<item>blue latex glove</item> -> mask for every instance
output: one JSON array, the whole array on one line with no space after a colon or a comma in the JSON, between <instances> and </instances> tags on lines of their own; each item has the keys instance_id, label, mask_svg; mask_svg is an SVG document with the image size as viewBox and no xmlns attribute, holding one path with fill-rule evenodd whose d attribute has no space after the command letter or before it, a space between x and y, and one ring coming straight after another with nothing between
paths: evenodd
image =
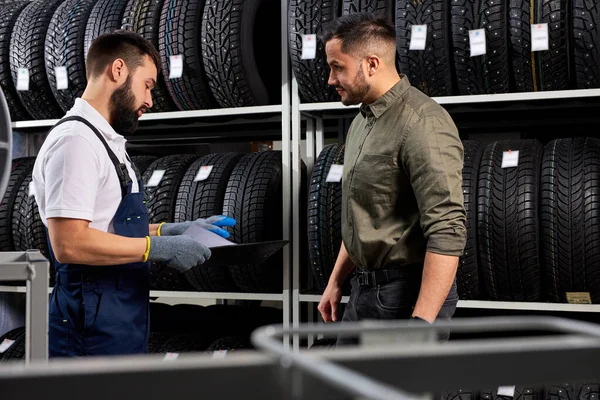
<instances>
[{"instance_id":1,"label":"blue latex glove","mask_svg":"<svg viewBox=\"0 0 600 400\"><path fill-rule=\"evenodd\" d=\"M174 268L181 272L185 272L194 267L203 263L210 258L211 252L209 248L187 236L180 235L172 237L150 237L150 247L148 255L148 261L157 261L166 263L167 266Z\"/></svg>"},{"instance_id":2,"label":"blue latex glove","mask_svg":"<svg viewBox=\"0 0 600 400\"><path fill-rule=\"evenodd\" d=\"M226 239L230 237L230 233L222 228L235 226L236 222L234 219L221 215L213 216L206 219L200 218L194 221L187 221L179 223L166 223L161 225L160 230L160 236L174 236L181 235L190 227L196 224Z\"/></svg>"}]
</instances>

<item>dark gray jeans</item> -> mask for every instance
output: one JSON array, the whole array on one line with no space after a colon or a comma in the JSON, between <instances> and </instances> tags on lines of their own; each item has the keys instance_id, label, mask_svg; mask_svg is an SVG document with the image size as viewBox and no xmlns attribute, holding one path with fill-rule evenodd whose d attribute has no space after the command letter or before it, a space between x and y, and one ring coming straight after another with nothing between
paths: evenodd
<instances>
[{"instance_id":1,"label":"dark gray jeans","mask_svg":"<svg viewBox=\"0 0 600 400\"><path fill-rule=\"evenodd\" d=\"M384 285L368 287L358 285L358 279L355 275L351 281L352 288L350 298L344 312L342 322L352 322L369 319L374 320L387 320L410 319L419 294L421 283L420 277L415 277L395 280ZM450 320L455 313L458 297L456 283L455 281L446 300L438 315L437 320ZM357 339L338 339L338 345L357 344ZM449 332L439 334L440 341L447 341L449 337Z\"/></svg>"}]
</instances>

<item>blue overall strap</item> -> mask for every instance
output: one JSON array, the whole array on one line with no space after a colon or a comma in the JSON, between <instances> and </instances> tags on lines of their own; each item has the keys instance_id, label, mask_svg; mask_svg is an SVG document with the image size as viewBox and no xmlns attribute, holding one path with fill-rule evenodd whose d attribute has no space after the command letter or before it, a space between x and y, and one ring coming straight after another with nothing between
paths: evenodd
<instances>
[{"instance_id":1,"label":"blue overall strap","mask_svg":"<svg viewBox=\"0 0 600 400\"><path fill-rule=\"evenodd\" d=\"M121 188L122 198L126 196L128 189L128 185L132 182L125 164L120 162L119 160L107 143L103 136L96 127L84 118L79 116L69 116L71 117L66 117L58 121L48 132L46 136L55 128L60 125L67 122L74 121L80 122L88 126L95 134L102 143L106 150L110 159L114 166L117 173Z\"/></svg>"}]
</instances>

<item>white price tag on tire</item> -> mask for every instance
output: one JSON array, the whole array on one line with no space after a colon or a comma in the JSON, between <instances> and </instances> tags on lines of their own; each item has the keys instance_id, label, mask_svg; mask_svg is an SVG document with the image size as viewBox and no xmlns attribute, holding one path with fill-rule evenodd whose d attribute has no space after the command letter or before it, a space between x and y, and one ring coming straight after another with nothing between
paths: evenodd
<instances>
[{"instance_id":1,"label":"white price tag on tire","mask_svg":"<svg viewBox=\"0 0 600 400\"><path fill-rule=\"evenodd\" d=\"M18 68L17 75L17 85L16 90L19 91L28 91L29 89L29 70L26 68Z\"/></svg>"},{"instance_id":2,"label":"white price tag on tire","mask_svg":"<svg viewBox=\"0 0 600 400\"><path fill-rule=\"evenodd\" d=\"M470 47L471 57L481 56L486 54L486 34L485 29L478 29L476 30L470 30L469 33Z\"/></svg>"},{"instance_id":3,"label":"white price tag on tire","mask_svg":"<svg viewBox=\"0 0 600 400\"><path fill-rule=\"evenodd\" d=\"M516 387L514 386L500 386L499 388L498 386L497 395L499 396L512 397L514 398L515 391Z\"/></svg>"},{"instance_id":4,"label":"white price tag on tire","mask_svg":"<svg viewBox=\"0 0 600 400\"><path fill-rule=\"evenodd\" d=\"M163 361L173 361L177 359L179 355L179 353L166 353L165 358L164 356Z\"/></svg>"},{"instance_id":5,"label":"white price tag on tire","mask_svg":"<svg viewBox=\"0 0 600 400\"><path fill-rule=\"evenodd\" d=\"M411 40L409 46L409 50L426 50L427 30L427 25L413 25L411 29Z\"/></svg>"},{"instance_id":6,"label":"white price tag on tire","mask_svg":"<svg viewBox=\"0 0 600 400\"><path fill-rule=\"evenodd\" d=\"M150 178L146 184L146 187L155 187L159 185L166 171L164 170L155 170Z\"/></svg>"},{"instance_id":7,"label":"white price tag on tire","mask_svg":"<svg viewBox=\"0 0 600 400\"><path fill-rule=\"evenodd\" d=\"M326 182L331 183L341 182L343 174L343 165L336 164L332 164L330 169L326 178Z\"/></svg>"},{"instance_id":8,"label":"white price tag on tire","mask_svg":"<svg viewBox=\"0 0 600 400\"><path fill-rule=\"evenodd\" d=\"M548 23L542 24L536 24L531 26L532 51L532 52L539 51L545 51L549 50L549 32Z\"/></svg>"},{"instance_id":9,"label":"white price tag on tire","mask_svg":"<svg viewBox=\"0 0 600 400\"><path fill-rule=\"evenodd\" d=\"M213 168L212 164L211 166L201 166L193 182L197 182L206 180L210 175L213 169Z\"/></svg>"},{"instance_id":10,"label":"white price tag on tire","mask_svg":"<svg viewBox=\"0 0 600 400\"><path fill-rule=\"evenodd\" d=\"M227 350L217 350L219 351L214 351L212 357L214 359L225 358L227 354Z\"/></svg>"},{"instance_id":11,"label":"white price tag on tire","mask_svg":"<svg viewBox=\"0 0 600 400\"><path fill-rule=\"evenodd\" d=\"M311 34L307 35L302 35L302 49L301 60L308 60L315 59L316 55L317 45L317 39L316 34Z\"/></svg>"},{"instance_id":12,"label":"white price tag on tire","mask_svg":"<svg viewBox=\"0 0 600 400\"><path fill-rule=\"evenodd\" d=\"M183 55L175 55L169 57L169 79L177 79L182 77L183 73Z\"/></svg>"},{"instance_id":13,"label":"white price tag on tire","mask_svg":"<svg viewBox=\"0 0 600 400\"><path fill-rule=\"evenodd\" d=\"M31 197L35 195L35 188L33 182L30 182L28 188L28 197Z\"/></svg>"},{"instance_id":14,"label":"white price tag on tire","mask_svg":"<svg viewBox=\"0 0 600 400\"><path fill-rule=\"evenodd\" d=\"M503 152L503 155L501 168L508 168L517 167L519 162L519 151L514 151L508 150L510 151Z\"/></svg>"},{"instance_id":15,"label":"white price tag on tire","mask_svg":"<svg viewBox=\"0 0 600 400\"><path fill-rule=\"evenodd\" d=\"M0 344L0 354L3 353L11 347L15 342L14 340L6 339Z\"/></svg>"},{"instance_id":16,"label":"white price tag on tire","mask_svg":"<svg viewBox=\"0 0 600 400\"><path fill-rule=\"evenodd\" d=\"M67 68L64 66L57 66L56 68L55 66L56 86L57 90L63 90L68 89L68 75Z\"/></svg>"}]
</instances>

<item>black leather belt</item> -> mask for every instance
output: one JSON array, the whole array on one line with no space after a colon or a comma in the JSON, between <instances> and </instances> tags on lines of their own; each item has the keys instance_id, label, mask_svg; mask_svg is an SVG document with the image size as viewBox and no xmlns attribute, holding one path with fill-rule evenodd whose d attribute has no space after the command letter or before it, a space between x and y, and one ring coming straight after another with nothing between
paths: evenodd
<instances>
[{"instance_id":1,"label":"black leather belt","mask_svg":"<svg viewBox=\"0 0 600 400\"><path fill-rule=\"evenodd\" d=\"M389 283L396 280L410 278L420 279L422 274L422 267L414 265L408 265L400 267L388 268L370 271L368 270L357 270L356 273L359 286L367 286L372 287Z\"/></svg>"}]
</instances>

